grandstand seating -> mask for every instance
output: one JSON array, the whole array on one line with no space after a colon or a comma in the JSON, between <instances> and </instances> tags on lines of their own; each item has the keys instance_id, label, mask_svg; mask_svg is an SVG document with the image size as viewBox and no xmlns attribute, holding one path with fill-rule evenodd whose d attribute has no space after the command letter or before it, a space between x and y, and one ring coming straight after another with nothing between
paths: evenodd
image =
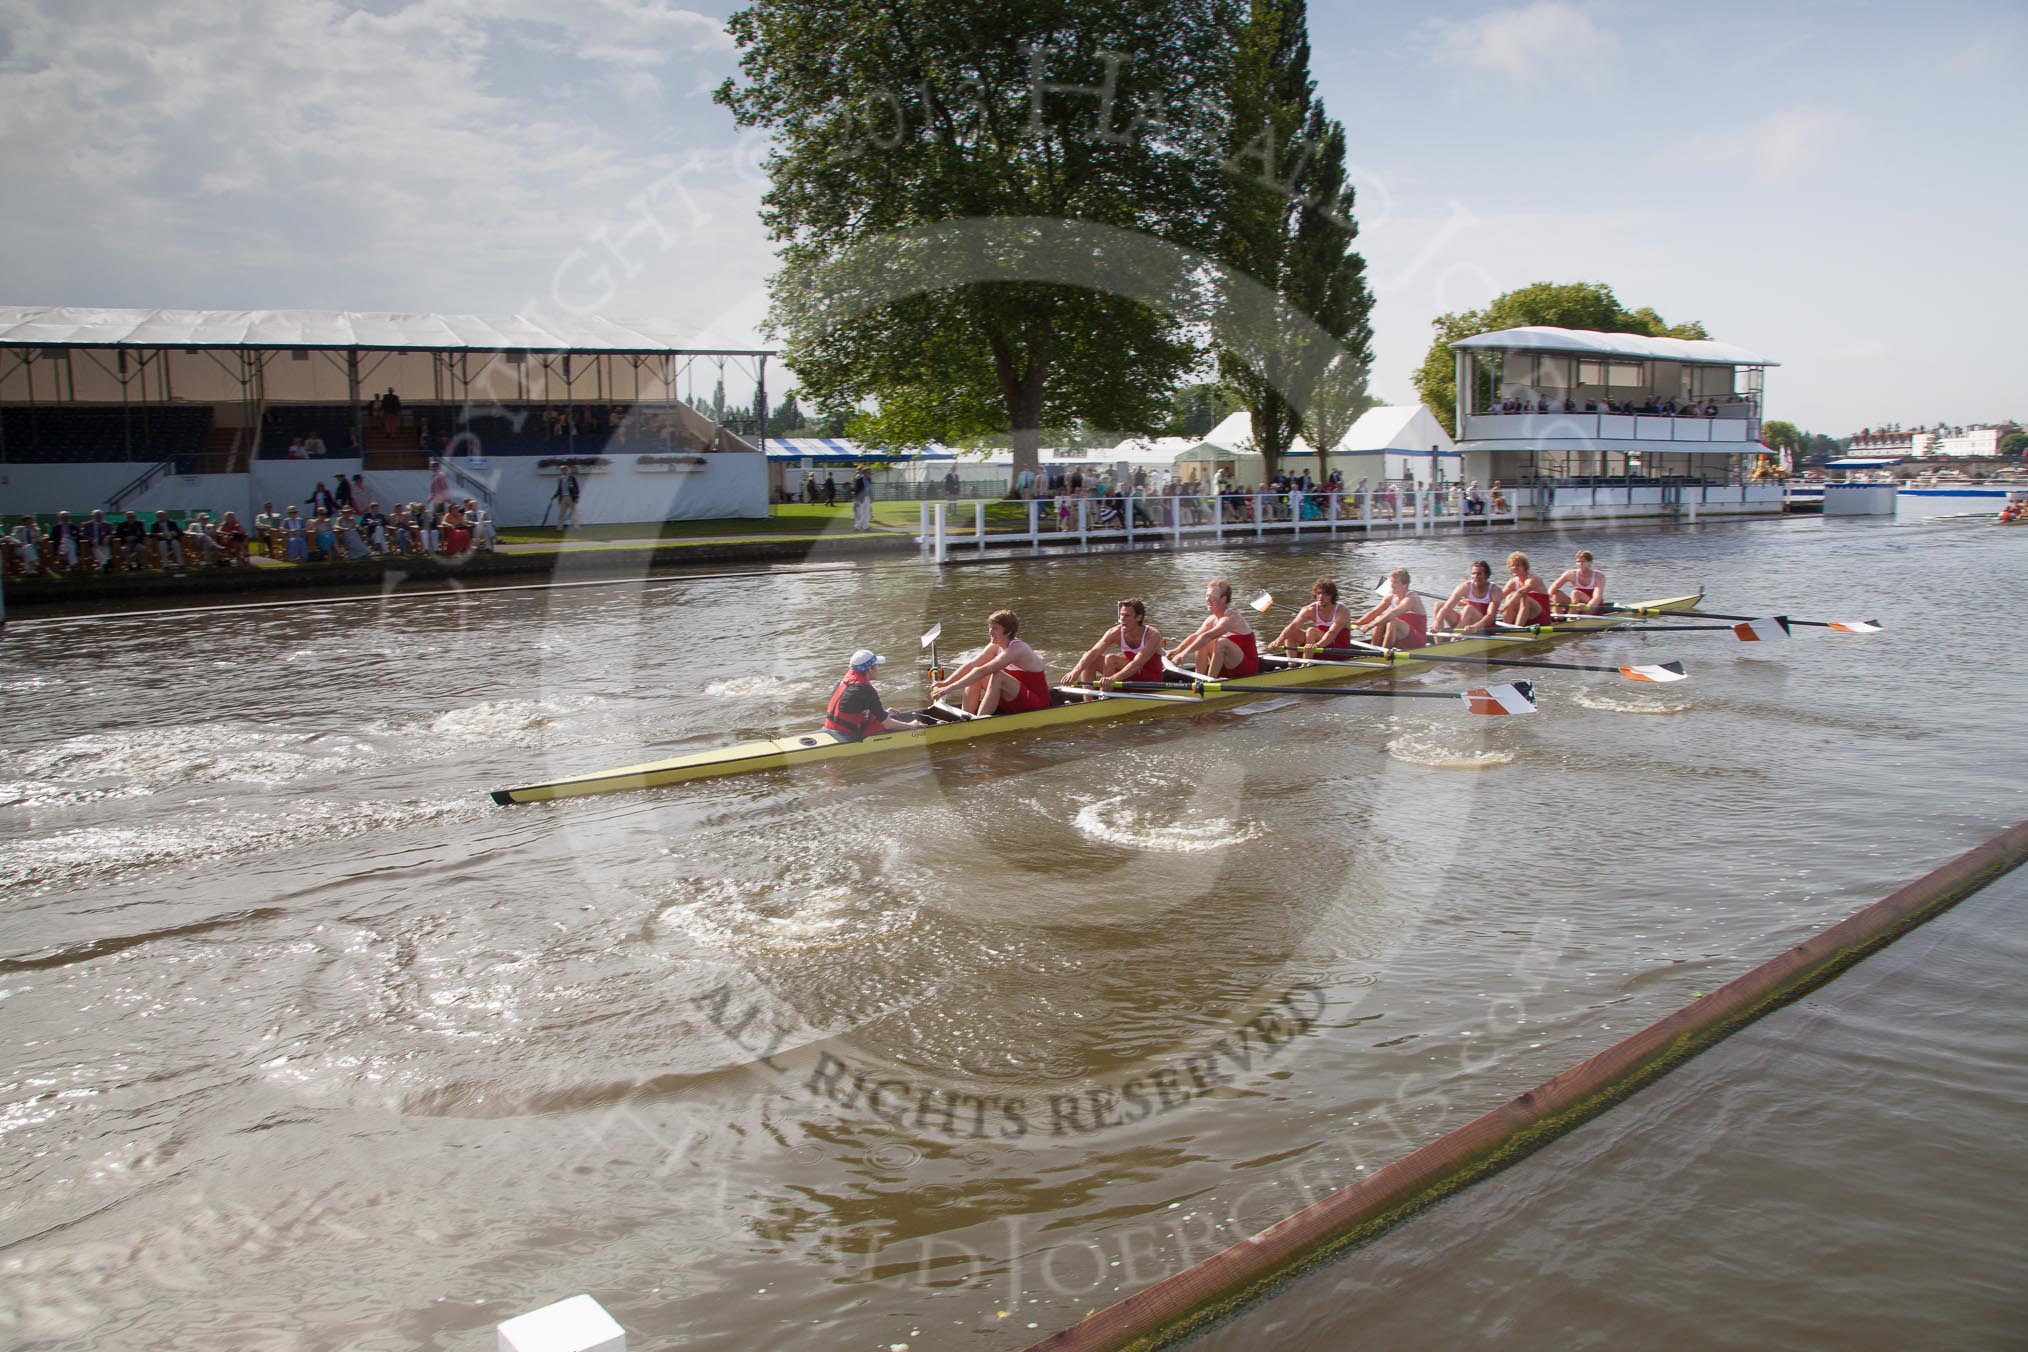
<instances>
[{"instance_id":1,"label":"grandstand seating","mask_svg":"<svg viewBox=\"0 0 2028 1352\"><path fill-rule=\"evenodd\" d=\"M457 455L518 456L596 455L612 452L648 452L704 449L703 437L694 433L667 440L649 428L650 419L658 423L677 410L675 405L649 405L633 426L620 430L631 409L624 405L577 406L593 426L580 425L574 435L553 431L547 405L531 405L472 415L462 403L404 403L402 435L389 442L376 418L365 419L367 449L379 458L389 453L419 452L421 430L426 423L438 447ZM261 458L285 458L290 441L314 432L325 442L327 457L343 456L353 422L352 410L346 405L270 405L261 445Z\"/></svg>"},{"instance_id":2,"label":"grandstand seating","mask_svg":"<svg viewBox=\"0 0 2028 1352\"><path fill-rule=\"evenodd\" d=\"M19 464L130 461L152 463L171 458L194 463L203 450L214 414L210 405L131 405L127 407L96 405L11 405L0 409L0 461Z\"/></svg>"}]
</instances>

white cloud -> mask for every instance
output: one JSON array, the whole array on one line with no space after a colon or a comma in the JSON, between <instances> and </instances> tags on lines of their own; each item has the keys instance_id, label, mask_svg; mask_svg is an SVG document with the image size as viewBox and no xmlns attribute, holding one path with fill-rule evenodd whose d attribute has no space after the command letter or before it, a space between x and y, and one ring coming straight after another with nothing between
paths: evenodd
<instances>
[{"instance_id":1,"label":"white cloud","mask_svg":"<svg viewBox=\"0 0 2028 1352\"><path fill-rule=\"evenodd\" d=\"M1439 62L1449 67L1501 74L1523 88L1579 80L1589 83L1615 66L1623 54L1618 36L1594 21L1584 9L1563 0L1541 0L1521 7L1492 11L1468 21L1439 23Z\"/></svg>"},{"instance_id":2,"label":"white cloud","mask_svg":"<svg viewBox=\"0 0 2028 1352\"><path fill-rule=\"evenodd\" d=\"M703 151L735 152L737 129L695 91L731 67L730 44L719 22L663 0L418 0L381 13L330 0L165 0L93 18L61 0L0 0L0 176L10 184L10 249L0 252L0 295L31 302L473 309L515 306L589 240L621 238L639 214L633 199L653 189L664 217L635 238L634 254L665 253L712 229L750 232L759 186L731 173L691 174L687 197L669 187Z\"/></svg>"},{"instance_id":3,"label":"white cloud","mask_svg":"<svg viewBox=\"0 0 2028 1352\"><path fill-rule=\"evenodd\" d=\"M1801 105L1775 112L1751 125L1723 133L1704 133L1677 144L1664 154L1663 168L1680 167L1686 163L1725 170L1743 170L1768 183L1784 181L1821 166L1858 124L1848 114L1816 105Z\"/></svg>"}]
</instances>

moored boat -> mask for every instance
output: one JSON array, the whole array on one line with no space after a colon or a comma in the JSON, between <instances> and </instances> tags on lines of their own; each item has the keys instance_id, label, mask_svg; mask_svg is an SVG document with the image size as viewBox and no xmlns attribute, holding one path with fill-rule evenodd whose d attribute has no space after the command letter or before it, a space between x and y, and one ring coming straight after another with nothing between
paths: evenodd
<instances>
[{"instance_id":1,"label":"moored boat","mask_svg":"<svg viewBox=\"0 0 2028 1352\"><path fill-rule=\"evenodd\" d=\"M906 715L930 726L877 734L856 741L824 731L747 742L614 769L491 791L494 802L503 805L543 802L572 797L662 787L692 781L866 757L886 756L984 739L1216 705L1274 693L1276 689L1410 673L1442 665L1449 659L1487 656L1560 636L1610 629L1638 618L1631 612L1574 618L1532 633L1504 633L1482 638L1463 639L1396 653L1390 662L1307 662L1265 658L1261 672L1244 680L1245 689L1198 688L1182 677L1160 691L1099 691L1059 686L1050 708L974 719L942 703ZM1627 606L1649 614L1693 610L1702 600L1702 592Z\"/></svg>"}]
</instances>

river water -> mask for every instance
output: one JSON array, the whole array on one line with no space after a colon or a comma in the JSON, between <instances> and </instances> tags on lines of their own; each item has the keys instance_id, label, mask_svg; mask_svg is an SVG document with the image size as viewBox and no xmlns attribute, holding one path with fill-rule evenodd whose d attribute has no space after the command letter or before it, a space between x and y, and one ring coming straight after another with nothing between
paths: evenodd
<instances>
[{"instance_id":1,"label":"river water","mask_svg":"<svg viewBox=\"0 0 2028 1352\"><path fill-rule=\"evenodd\" d=\"M1992 834L2020 816L2024 656L2007 619L2028 533L1906 511L1900 518L1534 534L997 561L931 573L909 562L124 619L17 623L0 647L0 1014L10 1055L0 1091L0 1342L32 1348L490 1349L493 1322L581 1290L598 1296L642 1348L1017 1347L1238 1238L1531 1086ZM1473 555L1526 547L1553 572L1586 543L1621 600L1706 589L1717 610L1883 620L1889 632L1746 646L1720 634L1617 635L1558 644L1551 660L1685 661L1694 678L1665 688L1544 670L1537 717L1473 718L1442 702L1285 697L882 763L837 765L545 806L494 808L485 791L808 725L853 647L884 651L890 701L919 692L916 635L942 621L946 660L1006 604L1058 670L1136 593L1171 636L1193 624L1209 577L1301 600L1318 572L1367 581L1398 562L1444 587ZM1745 1194L1710 1161L1738 1128L1727 1095L1809 1133L1828 1092L1822 1058L1859 1057L1878 1083L1919 1082L1926 1112L1869 1118L1872 1159L1924 1161L1945 1118L1964 1139L2021 1139L2019 969L1940 942L1899 968L1951 1017L1904 1042L1902 1010L1847 1028L1797 1023L1692 1065L1684 1111L1529 1163L1528 1204L1484 1211L1500 1242L1388 1251L1420 1276L1357 1288L1396 1342L1435 1347L1502 1330L1520 1255L1562 1276L1528 1328L1635 1329L1611 1254L1701 1254L1698 1281L1664 1287L1681 1329L1706 1309L1781 1330L1850 1322L1853 1290L1901 1272L1894 1248L1828 1244L1848 1224L1901 1236L2012 1233L2022 1187L1884 1188L1845 1199L1769 1167ZM2019 1241L1979 1266L1928 1265L1919 1283L1955 1346L1999 1346L2021 1334ZM1215 1334L1233 1347L1357 1336L1309 1282ZM1743 1209L1780 1217L1795 1242L1728 1264ZM1610 1203L1644 1181L1671 1194L1662 1230ZM1411 681L1448 690L1486 678L1468 667Z\"/></svg>"}]
</instances>

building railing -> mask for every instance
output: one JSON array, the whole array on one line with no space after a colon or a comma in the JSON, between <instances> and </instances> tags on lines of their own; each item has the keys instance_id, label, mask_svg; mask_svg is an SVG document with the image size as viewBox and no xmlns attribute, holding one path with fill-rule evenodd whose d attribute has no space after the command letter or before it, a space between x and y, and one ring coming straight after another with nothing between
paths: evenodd
<instances>
[{"instance_id":1,"label":"building railing","mask_svg":"<svg viewBox=\"0 0 2028 1352\"><path fill-rule=\"evenodd\" d=\"M1744 409L1727 406L1714 417L1655 414L1571 413L1559 412L1523 414L1470 414L1459 446L1464 447L1475 441L1498 439L1546 442L1611 440L1673 443L1738 445L1747 450L1759 443L1760 421Z\"/></svg>"}]
</instances>

